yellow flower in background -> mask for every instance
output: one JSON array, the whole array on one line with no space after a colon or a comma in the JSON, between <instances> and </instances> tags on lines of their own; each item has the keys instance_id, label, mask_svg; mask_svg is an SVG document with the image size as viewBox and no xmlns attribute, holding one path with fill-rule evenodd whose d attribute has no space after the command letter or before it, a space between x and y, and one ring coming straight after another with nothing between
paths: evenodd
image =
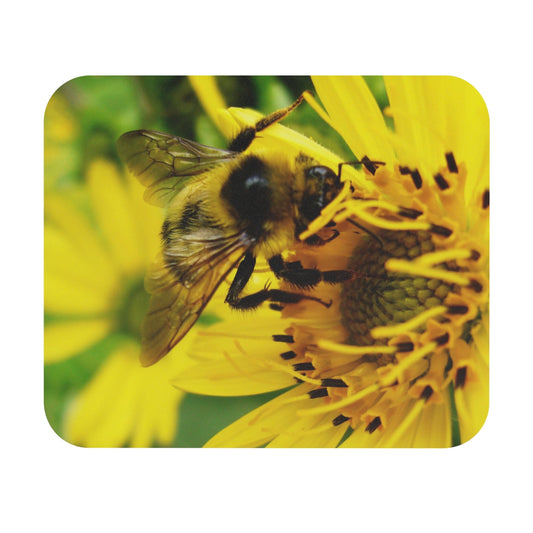
<instances>
[{"instance_id":1,"label":"yellow flower in background","mask_svg":"<svg viewBox=\"0 0 533 533\"><path fill-rule=\"evenodd\" d=\"M349 281L334 285L319 284L312 295L333 304L328 308L307 300L285 306L281 312L265 306L249 317L221 310L222 321L199 335L191 348L188 363L176 375L174 383L183 390L226 397L292 388L220 431L206 446L331 447L444 447L467 441L479 431L488 413L488 234L489 228L488 115L480 95L464 81L448 77L392 77L385 80L394 130L387 128L385 119L363 79L348 77L317 77L313 81L325 111L312 102L327 122L341 134L357 158L381 162L358 169L342 166L342 176L348 185L302 238L316 232L330 237L333 231L325 224L334 219L339 235L321 248L297 245L286 253L286 259L324 270L352 270L355 276ZM257 144L300 150L336 170L341 160L312 141L276 123L262 132ZM254 124L259 114L249 110L231 109L218 113L216 123L229 138L243 125ZM259 268L249 288L264 286L267 269Z\"/></svg>"},{"instance_id":2,"label":"yellow flower in background","mask_svg":"<svg viewBox=\"0 0 533 533\"><path fill-rule=\"evenodd\" d=\"M68 174L74 170L77 154L72 148L72 141L77 138L80 132L79 125L74 118L67 102L65 98L59 94L55 94L50 100L47 106L44 121L44 167L47 178L45 182L46 191L50 189L56 184L59 176Z\"/></svg>"},{"instance_id":3,"label":"yellow flower in background","mask_svg":"<svg viewBox=\"0 0 533 533\"><path fill-rule=\"evenodd\" d=\"M170 445L176 433L178 409L183 393L170 386L169 378L176 370L176 359L171 355L161 364L149 369L141 368L139 361L139 326L146 310L148 298L143 287L144 273L157 248L162 218L161 210L148 206L142 199L142 187L130 176L122 176L114 164L104 159L98 159L88 164L86 190L75 197L78 201L85 194L87 205L78 205L71 195L49 191L45 197L45 222L44 233L45 255L45 315L50 318L45 322L45 365L60 362L92 347L109 334L116 334L118 340L91 380L69 406L63 436L71 443L86 446L114 447L124 445L145 447L153 444Z\"/></svg>"}]
</instances>

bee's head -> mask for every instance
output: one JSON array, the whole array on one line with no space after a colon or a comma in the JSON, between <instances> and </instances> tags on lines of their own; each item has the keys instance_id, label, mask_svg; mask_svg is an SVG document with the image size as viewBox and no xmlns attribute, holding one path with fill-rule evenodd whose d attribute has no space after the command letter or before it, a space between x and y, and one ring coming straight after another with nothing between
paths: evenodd
<instances>
[{"instance_id":1,"label":"bee's head","mask_svg":"<svg viewBox=\"0 0 533 533\"><path fill-rule=\"evenodd\" d=\"M343 187L339 176L331 168L324 166L319 165L310 167L305 170L305 188L301 204L300 212L307 224L318 217L323 208L331 202L336 197Z\"/></svg>"}]
</instances>

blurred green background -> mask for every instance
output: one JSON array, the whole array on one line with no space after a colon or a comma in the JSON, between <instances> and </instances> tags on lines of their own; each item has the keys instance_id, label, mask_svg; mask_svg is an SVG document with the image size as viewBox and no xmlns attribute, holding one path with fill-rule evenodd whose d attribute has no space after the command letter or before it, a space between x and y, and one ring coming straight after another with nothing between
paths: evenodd
<instances>
[{"instance_id":1,"label":"blurred green background","mask_svg":"<svg viewBox=\"0 0 533 533\"><path fill-rule=\"evenodd\" d=\"M45 155L45 196L53 191L75 198L78 190L83 184L89 163L97 158L104 157L122 167L115 149L116 139L124 132L137 129L153 129L192 139L204 144L225 148L227 143L204 111L187 77L128 77L92 76L77 78L66 83L58 89L53 98L61 102L60 110L47 108L44 125ZM116 331L90 348L64 361L45 365L44 374L44 401L47 418L55 432L62 436L65 415L70 403L91 378L105 359L130 331ZM273 393L250 397L224 398L188 394L181 405L178 431L172 445L178 447L200 447L218 431L278 393ZM265 76L225 76L216 78L219 88L228 106L250 107L267 114L291 103L305 90L313 90L311 77ZM347 160L354 158L342 139L321 121L313 110L304 103L283 122L287 125L314 139ZM381 77L365 78L382 108L388 104ZM45 325L55 318L45 313ZM57 127L58 121L62 121L61 129ZM68 135L62 136L61 131L67 131Z\"/></svg>"}]
</instances>

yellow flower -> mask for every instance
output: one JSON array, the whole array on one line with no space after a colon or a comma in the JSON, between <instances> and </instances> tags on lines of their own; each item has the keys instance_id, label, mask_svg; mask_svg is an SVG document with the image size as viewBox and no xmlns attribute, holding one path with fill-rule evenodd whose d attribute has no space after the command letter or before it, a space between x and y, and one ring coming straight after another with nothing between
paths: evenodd
<instances>
[{"instance_id":1,"label":"yellow flower","mask_svg":"<svg viewBox=\"0 0 533 533\"><path fill-rule=\"evenodd\" d=\"M447 77L393 77L384 79L390 104L386 112L394 120L394 129L390 128L362 77L319 77L312 80L325 109L319 112L344 138L356 157L378 162L358 169L343 165L342 177L349 185L300 238L319 232L325 237L334 235L327 223L333 219L338 236L321 248L296 244L285 257L322 270L351 270L353 278L337 285L319 284L312 295L333 304L328 308L308 300L285 306L281 313L265 307L256 312L252 318L222 311L223 321L206 330L195 342L191 364L177 374L175 384L186 391L217 395L243 395L279 390L283 393L216 434L206 446L227 447L262 446L293 447L444 447L467 441L479 431L488 413L488 236L489 227L488 116L482 99L470 85L460 79ZM263 132L257 142L267 147L282 144L289 149L301 150L336 170L340 160L328 151L277 123ZM218 114L217 122L228 137L244 125L258 120L256 112L231 108ZM256 282L261 289L265 274L257 273Z\"/></svg>"},{"instance_id":2,"label":"yellow flower","mask_svg":"<svg viewBox=\"0 0 533 533\"><path fill-rule=\"evenodd\" d=\"M118 340L91 380L69 406L63 435L68 442L85 446L114 447L124 445L145 447L157 442L162 445L169 445L176 434L178 406L183 394L169 385L167 377L176 371L176 359L171 355L160 365L147 369L141 367L139 361L139 324L146 310L147 296L143 287L143 278L148 264L155 254L162 219L160 210L149 206L142 199L143 188L130 176L123 177L113 163L102 158L89 163L86 192L88 206L77 205L70 195L48 192L45 197L45 289L44 300L47 319L45 327L45 365L60 362L94 346L105 337L113 333Z\"/></svg>"},{"instance_id":3,"label":"yellow flower","mask_svg":"<svg viewBox=\"0 0 533 533\"><path fill-rule=\"evenodd\" d=\"M61 94L57 93L49 100L44 119L44 163L45 173L47 177L45 185L48 190L59 181L59 177L73 173L75 167L77 155L75 150L72 149L73 142L79 135L79 126L74 119L70 108L65 98Z\"/></svg>"}]
</instances>

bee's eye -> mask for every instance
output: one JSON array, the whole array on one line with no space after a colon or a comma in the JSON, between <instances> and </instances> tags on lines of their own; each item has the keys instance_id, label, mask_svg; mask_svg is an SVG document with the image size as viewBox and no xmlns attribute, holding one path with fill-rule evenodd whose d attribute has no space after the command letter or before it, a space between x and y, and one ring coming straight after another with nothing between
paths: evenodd
<instances>
[{"instance_id":1,"label":"bee's eye","mask_svg":"<svg viewBox=\"0 0 533 533\"><path fill-rule=\"evenodd\" d=\"M309 222L317 217L322 209L335 197L341 188L339 177L329 167L318 165L307 168L305 172L306 181L304 194L301 207L302 214Z\"/></svg>"}]
</instances>

